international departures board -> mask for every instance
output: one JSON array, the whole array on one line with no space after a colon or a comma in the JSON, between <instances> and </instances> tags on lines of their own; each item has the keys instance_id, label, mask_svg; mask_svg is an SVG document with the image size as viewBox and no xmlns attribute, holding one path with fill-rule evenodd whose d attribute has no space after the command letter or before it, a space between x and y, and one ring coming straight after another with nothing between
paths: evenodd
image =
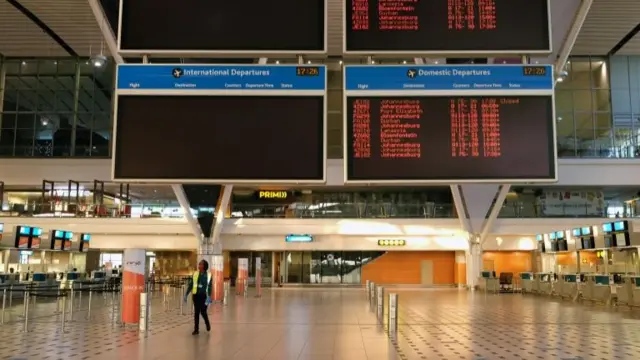
<instances>
[{"instance_id":1,"label":"international departures board","mask_svg":"<svg viewBox=\"0 0 640 360\"><path fill-rule=\"evenodd\" d=\"M324 183L326 179L326 127L325 104L326 72L324 66L252 65L118 65L112 174L115 181L171 182L176 183L238 183L305 184Z\"/></svg>"},{"instance_id":2,"label":"international departures board","mask_svg":"<svg viewBox=\"0 0 640 360\"><path fill-rule=\"evenodd\" d=\"M518 53L526 54L551 52L550 7L549 0L345 0L344 53L383 54L387 53L480 54Z\"/></svg>"},{"instance_id":3,"label":"international departures board","mask_svg":"<svg viewBox=\"0 0 640 360\"><path fill-rule=\"evenodd\" d=\"M483 66L346 66L345 71L345 179L346 183L465 182L501 182L556 181L555 123L553 111L553 75L551 66L520 66L490 65Z\"/></svg>"},{"instance_id":4,"label":"international departures board","mask_svg":"<svg viewBox=\"0 0 640 360\"><path fill-rule=\"evenodd\" d=\"M294 53L298 54L321 53L326 52L325 23L326 4L325 0L247 0L240 1L218 0L189 0L185 1L165 0L120 0L119 51L124 54L164 54L192 52L197 53L209 52L214 53Z\"/></svg>"}]
</instances>

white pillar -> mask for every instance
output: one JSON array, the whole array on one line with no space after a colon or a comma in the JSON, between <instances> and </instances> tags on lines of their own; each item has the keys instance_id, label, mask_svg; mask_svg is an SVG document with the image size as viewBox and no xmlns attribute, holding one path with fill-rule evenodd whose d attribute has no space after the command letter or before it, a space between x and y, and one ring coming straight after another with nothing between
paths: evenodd
<instances>
[{"instance_id":1,"label":"white pillar","mask_svg":"<svg viewBox=\"0 0 640 360\"><path fill-rule=\"evenodd\" d=\"M477 236L471 238L471 240L469 244L469 248L467 252L467 284L470 289L474 290L478 283L478 278L480 277L482 270L482 252L481 245L477 241Z\"/></svg>"},{"instance_id":2,"label":"white pillar","mask_svg":"<svg viewBox=\"0 0 640 360\"><path fill-rule=\"evenodd\" d=\"M220 237L224 222L226 214L231 198L233 189L233 185L225 185L222 190L221 199L218 203L216 210L216 215L212 226L211 233L210 241L211 247L211 254L222 255L222 245L220 239Z\"/></svg>"}]
</instances>

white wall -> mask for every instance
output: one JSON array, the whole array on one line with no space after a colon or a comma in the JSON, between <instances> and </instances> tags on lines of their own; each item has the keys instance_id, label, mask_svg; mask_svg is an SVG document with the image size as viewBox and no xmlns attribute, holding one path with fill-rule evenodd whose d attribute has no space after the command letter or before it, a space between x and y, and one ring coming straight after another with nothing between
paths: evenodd
<instances>
[{"instance_id":1,"label":"white wall","mask_svg":"<svg viewBox=\"0 0 640 360\"><path fill-rule=\"evenodd\" d=\"M34 185L41 186L43 180L66 182L72 180L83 182L89 182L95 179L105 181L111 180L111 160L107 159L0 159L0 168L2 172L0 180L5 182L5 185ZM599 187L611 185L636 185L635 179L640 178L640 159L559 159L559 177L558 186L592 186ZM327 186L344 186L344 176L343 161L338 159L328 159L327 164Z\"/></svg>"},{"instance_id":2,"label":"white wall","mask_svg":"<svg viewBox=\"0 0 640 360\"><path fill-rule=\"evenodd\" d=\"M21 159L0 159L0 166L1 172L0 179L5 185L28 186L41 186L43 180L54 181L67 182L71 180L82 182L92 182L95 180L107 181L111 179L111 159Z\"/></svg>"},{"instance_id":3,"label":"white wall","mask_svg":"<svg viewBox=\"0 0 640 360\"><path fill-rule=\"evenodd\" d=\"M159 250L183 250L187 249L192 250L197 248L197 241L194 235L173 235L165 234L163 235L92 235L91 244L92 248L107 250L134 249Z\"/></svg>"},{"instance_id":4,"label":"white wall","mask_svg":"<svg viewBox=\"0 0 640 360\"><path fill-rule=\"evenodd\" d=\"M395 250L465 250L464 235L458 219L270 219L226 219L222 234L223 248L233 250L379 250L377 239L405 239L408 245ZM5 224L4 239L11 239L16 225L25 225L41 227L45 235L53 229L92 234L92 247L106 249L140 248L153 249L196 249L197 241L185 219L126 219L82 218L68 219L46 218L0 218L0 222ZM526 219L496 219L494 230L483 245L486 250L530 250L535 248L535 235L590 225L599 225L612 219L589 219L569 218L565 219L541 218ZM285 243L284 239L287 234L308 234L314 236L315 242L308 244ZM633 220L634 229L640 230L640 220Z\"/></svg>"},{"instance_id":5,"label":"white wall","mask_svg":"<svg viewBox=\"0 0 640 360\"><path fill-rule=\"evenodd\" d=\"M434 250L467 250L466 238L459 236L359 236L329 235L315 236L312 243L285 243L285 236L270 235L266 236L252 235L231 235L227 234L222 236L222 245L224 250L267 250L284 251L339 250L399 251ZM378 239L402 239L406 241L406 246L388 247L378 246Z\"/></svg>"},{"instance_id":6,"label":"white wall","mask_svg":"<svg viewBox=\"0 0 640 360\"><path fill-rule=\"evenodd\" d=\"M6 217L0 219L0 223L4 223L4 235L12 234L17 225L24 225L42 228L45 234L54 229L59 230L71 231L75 233L89 233L93 235L101 234L152 235L189 235L193 236L190 228L187 223L186 219L172 218L132 218L128 219L90 218L50 218L28 217Z\"/></svg>"}]
</instances>

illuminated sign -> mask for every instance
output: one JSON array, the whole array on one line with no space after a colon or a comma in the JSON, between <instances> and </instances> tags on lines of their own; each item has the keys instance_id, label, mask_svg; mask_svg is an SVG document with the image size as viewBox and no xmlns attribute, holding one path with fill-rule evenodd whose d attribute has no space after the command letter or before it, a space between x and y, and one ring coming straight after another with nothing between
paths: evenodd
<instances>
[{"instance_id":1,"label":"illuminated sign","mask_svg":"<svg viewBox=\"0 0 640 360\"><path fill-rule=\"evenodd\" d=\"M379 240L378 241L378 246L405 246L406 244L406 240L402 239L381 239Z\"/></svg>"},{"instance_id":2,"label":"illuminated sign","mask_svg":"<svg viewBox=\"0 0 640 360\"><path fill-rule=\"evenodd\" d=\"M553 113L553 70L548 66L548 74L541 76L526 76L521 65L413 66L354 66L345 66L345 166L345 182L356 184L428 183L501 182L556 181L555 120Z\"/></svg>"},{"instance_id":3,"label":"illuminated sign","mask_svg":"<svg viewBox=\"0 0 640 360\"><path fill-rule=\"evenodd\" d=\"M288 198L288 192L286 191L259 191L258 194L259 199L273 199L284 200Z\"/></svg>"},{"instance_id":4,"label":"illuminated sign","mask_svg":"<svg viewBox=\"0 0 640 360\"><path fill-rule=\"evenodd\" d=\"M537 234L536 236L536 240L539 241L543 241L544 239L544 238L543 234Z\"/></svg>"},{"instance_id":5,"label":"illuminated sign","mask_svg":"<svg viewBox=\"0 0 640 360\"><path fill-rule=\"evenodd\" d=\"M581 230L582 235L591 235L591 227L582 227Z\"/></svg>"},{"instance_id":6,"label":"illuminated sign","mask_svg":"<svg viewBox=\"0 0 640 360\"><path fill-rule=\"evenodd\" d=\"M312 242L314 238L310 235L306 234L302 235L290 234L285 237L285 241L288 242Z\"/></svg>"},{"instance_id":7,"label":"illuminated sign","mask_svg":"<svg viewBox=\"0 0 640 360\"><path fill-rule=\"evenodd\" d=\"M169 183L197 182L204 183L298 184L325 184L325 163L326 141L325 126L326 70L325 66L313 66L313 73L318 72L318 76L307 76L308 72L298 71L301 66L275 65L159 65L119 64L117 73L113 173L114 179ZM233 156L217 157L215 167L197 163L194 154L214 153L223 154L233 150ZM180 118L181 130L176 133L175 120ZM154 129L154 136L148 136L149 128Z\"/></svg>"},{"instance_id":8,"label":"illuminated sign","mask_svg":"<svg viewBox=\"0 0 640 360\"><path fill-rule=\"evenodd\" d=\"M581 230L581 228L576 228L572 229L572 235L575 237L580 237L582 235Z\"/></svg>"},{"instance_id":9,"label":"illuminated sign","mask_svg":"<svg viewBox=\"0 0 640 360\"><path fill-rule=\"evenodd\" d=\"M494 54L507 53L518 54L551 53L550 11L549 0L431 0L427 1L405 0L388 1L380 0L344 0L345 4L344 25L344 52L348 54L479 54Z\"/></svg>"},{"instance_id":10,"label":"illuminated sign","mask_svg":"<svg viewBox=\"0 0 640 360\"><path fill-rule=\"evenodd\" d=\"M91 239L91 235L86 233L82 233L84 234L81 234L81 240L84 241L90 241Z\"/></svg>"}]
</instances>

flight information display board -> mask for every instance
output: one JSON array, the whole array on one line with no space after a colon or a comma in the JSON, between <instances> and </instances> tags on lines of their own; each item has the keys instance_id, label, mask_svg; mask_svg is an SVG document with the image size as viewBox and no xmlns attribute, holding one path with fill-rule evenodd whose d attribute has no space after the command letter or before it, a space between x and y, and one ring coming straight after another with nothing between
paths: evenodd
<instances>
[{"instance_id":1,"label":"flight information display board","mask_svg":"<svg viewBox=\"0 0 640 360\"><path fill-rule=\"evenodd\" d=\"M120 9L118 43L119 52L125 54L187 54L191 53L242 54L305 54L324 53L326 49L326 0L248 0L240 1L218 0L193 0L185 2L179 2L172 0L120 0Z\"/></svg>"},{"instance_id":2,"label":"flight information display board","mask_svg":"<svg viewBox=\"0 0 640 360\"><path fill-rule=\"evenodd\" d=\"M484 182L543 182L556 180L556 156L552 66L491 65L487 66L345 66L345 183L445 183Z\"/></svg>"},{"instance_id":3,"label":"flight information display board","mask_svg":"<svg viewBox=\"0 0 640 360\"><path fill-rule=\"evenodd\" d=\"M114 181L181 183L321 184L325 182L326 162L326 114L325 107L326 71L324 66L249 65L245 66L167 65L125 65L118 65L113 150L113 177Z\"/></svg>"},{"instance_id":4,"label":"flight information display board","mask_svg":"<svg viewBox=\"0 0 640 360\"><path fill-rule=\"evenodd\" d=\"M551 53L551 24L549 0L354 0L345 0L344 53L357 54L504 54L510 53L523 54Z\"/></svg>"}]
</instances>

